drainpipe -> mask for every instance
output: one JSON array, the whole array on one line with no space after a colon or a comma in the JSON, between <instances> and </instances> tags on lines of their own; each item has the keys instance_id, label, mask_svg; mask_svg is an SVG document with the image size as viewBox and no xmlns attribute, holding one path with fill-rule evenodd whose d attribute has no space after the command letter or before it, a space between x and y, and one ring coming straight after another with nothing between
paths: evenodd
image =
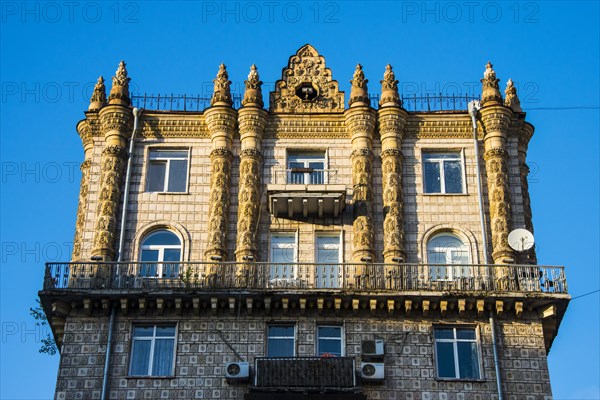
<instances>
[{"instance_id":1,"label":"drainpipe","mask_svg":"<svg viewBox=\"0 0 600 400\"><path fill-rule=\"evenodd\" d=\"M142 110L134 107L133 111L134 119L134 123L132 135L130 141L124 193L119 240L117 261L118 263L122 261L123 249L125 234L125 227L127 214L127 210L129 198L129 192L131 173L135 136L137 130L139 118ZM111 307L109 319L107 345L106 347L101 396L101 400L106 400L107 396L108 380L108 374L112 344L112 340L115 315L116 311L114 307ZM118 271L120 267L117 263L117 276L119 276Z\"/></svg>"},{"instance_id":2,"label":"drainpipe","mask_svg":"<svg viewBox=\"0 0 600 400\"><path fill-rule=\"evenodd\" d=\"M476 168L476 175L478 195L480 220L482 236L482 248L484 256L484 261L486 265L489 265L489 258L487 244L487 240L485 219L483 199L479 157L479 144L477 136L477 123L476 119L478 111L481 107L479 101L475 100L468 103L468 112L472 121ZM498 400L503 400L502 386L500 373L500 369L495 330L495 322L493 310L490 313L489 321L491 330L492 344L498 396Z\"/></svg>"}]
</instances>

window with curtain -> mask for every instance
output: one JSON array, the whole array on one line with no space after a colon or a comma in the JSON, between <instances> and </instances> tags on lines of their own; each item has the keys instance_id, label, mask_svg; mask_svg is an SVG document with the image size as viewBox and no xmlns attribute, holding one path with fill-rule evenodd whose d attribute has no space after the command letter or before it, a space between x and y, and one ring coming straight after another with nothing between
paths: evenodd
<instances>
[{"instance_id":1,"label":"window with curtain","mask_svg":"<svg viewBox=\"0 0 600 400\"><path fill-rule=\"evenodd\" d=\"M175 351L175 341L176 329L175 325L137 325L133 327L133 332L129 373L130 376L172 376L173 374Z\"/></svg>"},{"instance_id":2,"label":"window with curtain","mask_svg":"<svg viewBox=\"0 0 600 400\"><path fill-rule=\"evenodd\" d=\"M430 270L430 274L431 280L451 280L459 278L472 276L470 269L470 257L468 247L459 237L449 233L444 233L435 236L428 241L427 246L427 258Z\"/></svg>"},{"instance_id":3,"label":"window with curtain","mask_svg":"<svg viewBox=\"0 0 600 400\"><path fill-rule=\"evenodd\" d=\"M339 357L343 356L343 343L342 326L317 326L317 355L321 356L325 355Z\"/></svg>"},{"instance_id":4,"label":"window with curtain","mask_svg":"<svg viewBox=\"0 0 600 400\"><path fill-rule=\"evenodd\" d=\"M140 260L142 263L140 270L140 275L145 277L168 278L177 278L179 275L179 263L181 260L182 247L180 239L173 232L166 230L160 230L152 233L143 239L140 250Z\"/></svg>"},{"instance_id":5,"label":"window with curtain","mask_svg":"<svg viewBox=\"0 0 600 400\"><path fill-rule=\"evenodd\" d=\"M477 335L475 328L449 327L439 327L434 329L436 365L438 378L457 379L481 379L480 359L478 346Z\"/></svg>"}]
</instances>

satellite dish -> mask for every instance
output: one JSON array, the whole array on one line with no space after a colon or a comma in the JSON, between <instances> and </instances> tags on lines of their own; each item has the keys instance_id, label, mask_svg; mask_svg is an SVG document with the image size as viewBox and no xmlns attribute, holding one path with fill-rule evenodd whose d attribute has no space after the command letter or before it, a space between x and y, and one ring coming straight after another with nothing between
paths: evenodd
<instances>
[{"instance_id":1,"label":"satellite dish","mask_svg":"<svg viewBox=\"0 0 600 400\"><path fill-rule=\"evenodd\" d=\"M508 238L508 243L511 248L519 252L528 250L533 247L534 243L534 237L532 233L525 229L518 228L509 233Z\"/></svg>"}]
</instances>

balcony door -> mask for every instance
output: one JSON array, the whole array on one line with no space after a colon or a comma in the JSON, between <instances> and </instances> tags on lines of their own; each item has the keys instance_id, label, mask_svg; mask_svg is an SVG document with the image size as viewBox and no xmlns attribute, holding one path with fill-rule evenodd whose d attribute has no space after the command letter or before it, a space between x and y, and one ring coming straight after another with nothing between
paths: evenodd
<instances>
[{"instance_id":1,"label":"balcony door","mask_svg":"<svg viewBox=\"0 0 600 400\"><path fill-rule=\"evenodd\" d=\"M160 230L152 233L143 240L140 250L140 261L142 262L139 275L146 277L167 278L175 278L179 276L179 263L181 260L181 240L173 233L166 230Z\"/></svg>"},{"instance_id":2,"label":"balcony door","mask_svg":"<svg viewBox=\"0 0 600 400\"><path fill-rule=\"evenodd\" d=\"M271 244L270 259L271 263L269 280L272 285L286 285L296 279L295 263L297 262L297 237L296 233L279 233L271 235Z\"/></svg>"},{"instance_id":3,"label":"balcony door","mask_svg":"<svg viewBox=\"0 0 600 400\"><path fill-rule=\"evenodd\" d=\"M287 167L288 171L288 184L327 184L325 174L325 152L290 152L288 155L288 163Z\"/></svg>"},{"instance_id":4,"label":"balcony door","mask_svg":"<svg viewBox=\"0 0 600 400\"><path fill-rule=\"evenodd\" d=\"M470 259L468 247L461 239L454 235L445 233L436 236L429 240L427 244L427 254L430 271L431 281L448 281L464 277L472 276L469 265Z\"/></svg>"},{"instance_id":5,"label":"balcony door","mask_svg":"<svg viewBox=\"0 0 600 400\"><path fill-rule=\"evenodd\" d=\"M316 287L321 288L339 288L341 279L340 272L341 253L340 238L339 234L337 235L317 235L316 240L316 268L315 275Z\"/></svg>"}]
</instances>

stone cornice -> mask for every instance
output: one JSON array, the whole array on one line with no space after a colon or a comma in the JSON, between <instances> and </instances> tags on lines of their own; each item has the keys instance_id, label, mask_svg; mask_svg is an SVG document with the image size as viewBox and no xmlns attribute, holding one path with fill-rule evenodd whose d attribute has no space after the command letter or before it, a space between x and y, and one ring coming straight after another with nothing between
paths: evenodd
<instances>
[{"instance_id":1,"label":"stone cornice","mask_svg":"<svg viewBox=\"0 0 600 400\"><path fill-rule=\"evenodd\" d=\"M343 113L333 117L330 115L324 116L324 118L320 118L314 115L305 117L297 115L288 115L284 116L280 115L269 118L265 132L265 138L349 138L350 136L346 127Z\"/></svg>"},{"instance_id":2,"label":"stone cornice","mask_svg":"<svg viewBox=\"0 0 600 400\"><path fill-rule=\"evenodd\" d=\"M473 137L473 132L472 123L468 115L466 114L451 114L409 115L405 129L405 137L422 138L436 138L434 139L446 138L469 139Z\"/></svg>"},{"instance_id":3,"label":"stone cornice","mask_svg":"<svg viewBox=\"0 0 600 400\"><path fill-rule=\"evenodd\" d=\"M210 134L203 117L196 115L185 116L177 115L175 119L171 116L165 117L148 116L141 119L140 124L141 129L138 134L142 137L147 138L210 138Z\"/></svg>"}]
</instances>

